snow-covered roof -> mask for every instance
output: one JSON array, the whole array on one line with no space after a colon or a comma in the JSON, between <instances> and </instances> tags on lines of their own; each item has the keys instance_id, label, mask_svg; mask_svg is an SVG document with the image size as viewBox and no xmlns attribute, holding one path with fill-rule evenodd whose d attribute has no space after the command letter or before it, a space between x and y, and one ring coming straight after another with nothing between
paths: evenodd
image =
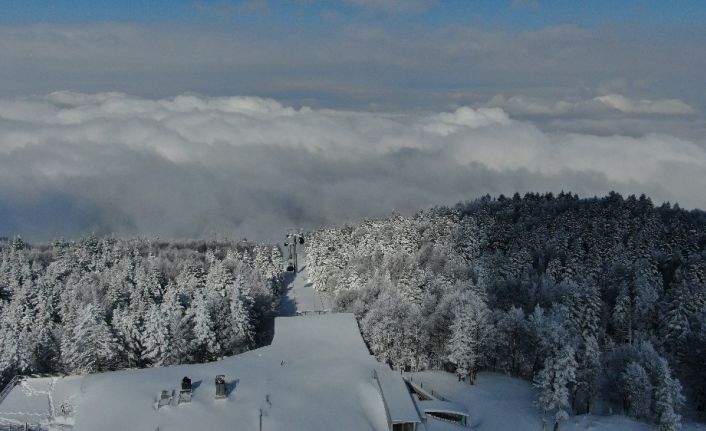
<instances>
[{"instance_id":1,"label":"snow-covered roof","mask_svg":"<svg viewBox=\"0 0 706 431\"><path fill-rule=\"evenodd\" d=\"M385 406L389 421L392 423L408 423L413 422L420 423L421 419L409 390L400 374L391 370L378 367L376 370L376 376Z\"/></svg>"},{"instance_id":2,"label":"snow-covered roof","mask_svg":"<svg viewBox=\"0 0 706 431\"><path fill-rule=\"evenodd\" d=\"M261 410L263 429L270 431L286 430L299 431L327 431L335 429L386 431L388 427L384 406L371 370L380 365L369 353L363 342L353 314L329 314L303 317L282 317L275 320L275 334L272 345L212 363L123 371L63 378L27 379L23 385L14 388L0 406L0 424L29 422L56 423L64 419L57 417L62 403L70 404L75 411L73 419L75 431L116 431L135 430L190 431L196 429L237 429L258 430ZM183 376L191 377L194 390L191 403L155 408L155 399L163 389L178 391ZM225 373L230 395L224 399L215 399L215 377Z\"/></svg>"},{"instance_id":3,"label":"snow-covered roof","mask_svg":"<svg viewBox=\"0 0 706 431\"><path fill-rule=\"evenodd\" d=\"M425 413L431 412L432 413L449 413L462 416L469 416L468 410L463 405L453 402L434 399L435 400L421 400L416 402L420 410Z\"/></svg>"}]
</instances>

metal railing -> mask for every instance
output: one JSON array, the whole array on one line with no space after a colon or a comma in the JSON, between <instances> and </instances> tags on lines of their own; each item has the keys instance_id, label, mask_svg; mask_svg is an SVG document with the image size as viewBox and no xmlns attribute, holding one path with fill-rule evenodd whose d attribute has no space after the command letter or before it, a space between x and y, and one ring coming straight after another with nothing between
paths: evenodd
<instances>
[{"instance_id":1,"label":"metal railing","mask_svg":"<svg viewBox=\"0 0 706 431\"><path fill-rule=\"evenodd\" d=\"M302 311L297 311L296 314L298 316L304 316L314 314L327 314L331 311L327 310L304 310Z\"/></svg>"},{"instance_id":2,"label":"metal railing","mask_svg":"<svg viewBox=\"0 0 706 431\"><path fill-rule=\"evenodd\" d=\"M0 404L2 403L7 396L12 390L12 389L23 381L25 377L20 375L15 375L5 387L0 392ZM2 431L2 428L0 428L0 431Z\"/></svg>"},{"instance_id":3,"label":"metal railing","mask_svg":"<svg viewBox=\"0 0 706 431\"><path fill-rule=\"evenodd\" d=\"M14 425L4 424L0 424L0 431L46 431L46 429L39 425L26 423L24 424L18 424Z\"/></svg>"}]
</instances>

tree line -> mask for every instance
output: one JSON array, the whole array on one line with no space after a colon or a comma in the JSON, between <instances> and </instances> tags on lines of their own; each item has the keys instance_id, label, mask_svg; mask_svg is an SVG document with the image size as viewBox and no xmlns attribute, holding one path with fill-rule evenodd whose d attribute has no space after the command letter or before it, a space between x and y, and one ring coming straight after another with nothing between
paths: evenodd
<instances>
[{"instance_id":1,"label":"tree line","mask_svg":"<svg viewBox=\"0 0 706 431\"><path fill-rule=\"evenodd\" d=\"M703 365L706 346L706 214L701 211L686 211L667 203L656 207L646 196L624 198L615 192L601 198L581 199L571 193L486 197L449 208L443 207L422 211L408 218L395 213L388 218L314 231L308 237L307 270L315 288L335 294L337 309L356 313L364 338L379 359L403 370L450 369L472 384L479 370L496 370L531 380L538 389L539 405L557 424L573 413L622 413L658 424L660 430L677 430L684 410L703 418L706 410L706 369Z\"/></svg>"},{"instance_id":2,"label":"tree line","mask_svg":"<svg viewBox=\"0 0 706 431\"><path fill-rule=\"evenodd\" d=\"M268 319L276 313L278 295L282 287L282 257L278 247L244 242L165 242L140 239L98 239L92 236L76 241L55 241L50 244L30 245L18 238L0 242L0 383L7 382L14 374L54 373L77 374L136 367L144 367L203 362L238 353L258 345Z\"/></svg>"}]
</instances>

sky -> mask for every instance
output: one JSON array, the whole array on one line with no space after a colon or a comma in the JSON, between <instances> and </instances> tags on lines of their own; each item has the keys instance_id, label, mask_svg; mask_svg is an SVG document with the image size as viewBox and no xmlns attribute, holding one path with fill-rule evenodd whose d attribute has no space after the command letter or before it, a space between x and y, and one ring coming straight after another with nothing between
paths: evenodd
<instances>
[{"instance_id":1,"label":"sky","mask_svg":"<svg viewBox=\"0 0 706 431\"><path fill-rule=\"evenodd\" d=\"M657 203L668 201L689 208L706 208L706 89L703 80L706 61L706 2L694 1L398 0L102 1L0 1L0 236L20 235L33 241L87 234L184 238L223 236L273 240L289 228L330 225L472 199L485 194L574 191L584 197L615 191L627 194L647 194Z\"/></svg>"}]
</instances>

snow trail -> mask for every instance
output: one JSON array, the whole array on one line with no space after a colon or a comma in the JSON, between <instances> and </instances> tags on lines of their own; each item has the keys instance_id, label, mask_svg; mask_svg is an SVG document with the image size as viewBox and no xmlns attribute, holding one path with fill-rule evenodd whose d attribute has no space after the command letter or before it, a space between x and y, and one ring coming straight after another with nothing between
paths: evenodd
<instances>
[{"instance_id":1,"label":"snow trail","mask_svg":"<svg viewBox=\"0 0 706 431\"><path fill-rule=\"evenodd\" d=\"M315 290L308 276L305 263L293 273L288 273L286 277L289 277L286 289L286 295L280 300L280 316L293 316L303 314L329 312L331 308L329 299L325 293ZM306 262L304 247L303 244L297 252L297 258L299 262Z\"/></svg>"}]
</instances>

